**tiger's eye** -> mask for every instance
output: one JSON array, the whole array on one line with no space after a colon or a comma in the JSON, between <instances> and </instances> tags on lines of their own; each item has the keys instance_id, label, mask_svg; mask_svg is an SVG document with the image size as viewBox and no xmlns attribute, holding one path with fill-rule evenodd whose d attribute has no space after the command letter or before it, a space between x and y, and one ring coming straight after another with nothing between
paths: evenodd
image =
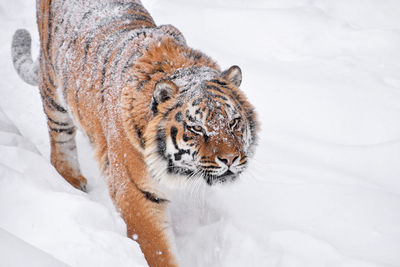
<instances>
[{"instance_id":1,"label":"tiger's eye","mask_svg":"<svg viewBox=\"0 0 400 267\"><path fill-rule=\"evenodd\" d=\"M240 118L237 118L233 119L230 123L230 128L233 130L238 127L240 120Z\"/></svg>"},{"instance_id":2,"label":"tiger's eye","mask_svg":"<svg viewBox=\"0 0 400 267\"><path fill-rule=\"evenodd\" d=\"M198 135L202 135L203 134L203 130L202 126L197 125L195 126L188 126L188 130L189 130L193 133Z\"/></svg>"},{"instance_id":3,"label":"tiger's eye","mask_svg":"<svg viewBox=\"0 0 400 267\"><path fill-rule=\"evenodd\" d=\"M193 126L193 130L197 132L202 132L202 127L197 125L198 126Z\"/></svg>"}]
</instances>

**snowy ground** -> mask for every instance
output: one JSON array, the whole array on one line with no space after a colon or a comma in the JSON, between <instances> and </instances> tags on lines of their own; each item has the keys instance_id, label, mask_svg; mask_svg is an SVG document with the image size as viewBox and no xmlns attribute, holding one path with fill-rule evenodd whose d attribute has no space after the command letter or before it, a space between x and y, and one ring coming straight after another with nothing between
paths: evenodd
<instances>
[{"instance_id":1,"label":"snowy ground","mask_svg":"<svg viewBox=\"0 0 400 267\"><path fill-rule=\"evenodd\" d=\"M182 266L239 267L246 266L291 267L400 267L400 1L396 0L194 0L143 0L158 24L171 23L181 30L191 46L203 50L225 67L235 64L241 66L244 74L243 89L257 108L262 126L259 146L251 168L238 184L227 187L179 195L171 207ZM38 90L23 83L14 72L10 58L10 39L15 29L25 27L34 33L34 50L38 50L34 1L20 0L9 1L1 0L0 5L0 215L0 266L64 266L61 262L71 266L147 266L136 243L125 237L125 225L113 208L104 184L91 157L89 147L82 135L78 136L82 168L89 180L89 195L73 189L61 178L49 163L49 148L46 125Z\"/></svg>"}]
</instances>

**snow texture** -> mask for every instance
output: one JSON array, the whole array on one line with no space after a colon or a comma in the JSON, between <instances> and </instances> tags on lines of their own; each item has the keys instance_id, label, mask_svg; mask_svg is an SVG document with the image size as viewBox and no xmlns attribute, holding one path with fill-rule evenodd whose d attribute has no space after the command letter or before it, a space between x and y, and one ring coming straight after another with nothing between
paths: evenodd
<instances>
[{"instance_id":1,"label":"snow texture","mask_svg":"<svg viewBox=\"0 0 400 267\"><path fill-rule=\"evenodd\" d=\"M199 191L188 190L177 195L171 204L171 214L182 266L347 267L400 267L400 2L396 0L252 0L190 0L143 0L158 25L172 24L182 31L188 44L203 51L219 62L223 69L237 63L243 71L242 88L256 108L262 125L257 152L247 172L238 183ZM88 194L76 190L64 181L50 164L47 128L38 90L20 80L13 67L10 54L11 38L17 28L27 28L32 34L33 58L37 57L38 47L34 1L0 1L1 36L0 61L0 227L0 252L7 248L7 256L0 256L0 266L30 266L39 258L46 265L57 260L71 266L147 266L136 242L125 237L125 226L108 197L105 184L92 159L90 147L82 134L78 133L78 149L82 171L89 181Z\"/></svg>"},{"instance_id":2,"label":"snow texture","mask_svg":"<svg viewBox=\"0 0 400 267\"><path fill-rule=\"evenodd\" d=\"M14 267L27 266L27 259L29 259L29 266L34 267L66 267L67 265L57 260L53 257L34 247L33 247L22 240L14 236L0 228L0 241L1 239L0 248L0 258L2 259L1 266ZM24 257L19 256L24 254Z\"/></svg>"}]
</instances>

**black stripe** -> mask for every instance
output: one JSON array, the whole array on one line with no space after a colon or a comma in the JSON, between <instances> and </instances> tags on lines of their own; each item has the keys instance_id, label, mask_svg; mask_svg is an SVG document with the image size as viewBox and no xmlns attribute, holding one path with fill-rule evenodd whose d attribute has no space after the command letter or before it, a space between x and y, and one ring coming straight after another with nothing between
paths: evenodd
<instances>
[{"instance_id":1,"label":"black stripe","mask_svg":"<svg viewBox=\"0 0 400 267\"><path fill-rule=\"evenodd\" d=\"M126 29L126 28L115 32L108 36L106 41L101 43L101 44L97 50L97 52L104 47L110 44L112 46L108 48L108 49L105 56L104 55L103 66L101 75L101 83L100 92L103 103L104 101L105 81L106 77L106 73L109 59L113 51L115 51L115 47L113 43L117 42L121 39L115 37L117 37L131 31L133 29ZM114 76L113 74L111 78L115 77ZM110 82L113 82L112 78Z\"/></svg>"},{"instance_id":2,"label":"black stripe","mask_svg":"<svg viewBox=\"0 0 400 267\"><path fill-rule=\"evenodd\" d=\"M176 137L177 139L177 133L178 131L176 127L174 126L172 126L170 130L171 136L171 138L176 149L179 150L180 150L180 149L177 144Z\"/></svg>"},{"instance_id":3,"label":"black stripe","mask_svg":"<svg viewBox=\"0 0 400 267\"><path fill-rule=\"evenodd\" d=\"M50 64L51 64L51 53L49 52L50 48L50 46L52 38L52 29L53 15L51 9L51 0L50 0L48 4L49 8L48 13L48 34L46 44L46 50L48 59Z\"/></svg>"},{"instance_id":4,"label":"black stripe","mask_svg":"<svg viewBox=\"0 0 400 267\"><path fill-rule=\"evenodd\" d=\"M51 4L51 0L49 0L47 4L47 8L46 10L46 5L42 13L43 14L47 14L48 18L47 22L42 18L43 23L41 28L43 31L45 23L47 23L47 33L46 42L41 42L41 45L44 56L46 59L46 68L51 67L51 70L54 71L54 66L50 56L52 54L49 51L52 37L51 32L52 22L53 18L52 17ZM50 78L49 79L50 82L53 86L54 82Z\"/></svg>"},{"instance_id":5,"label":"black stripe","mask_svg":"<svg viewBox=\"0 0 400 267\"><path fill-rule=\"evenodd\" d=\"M219 88L213 85L207 84L207 86L206 88L210 90L214 90L219 92L223 94L224 95L228 95L231 99L240 104L235 106L240 110L242 110L242 108L240 105L244 106L243 105L245 104L243 100L241 100L239 95L233 90L228 87L221 86L224 87L222 88L229 89L229 92L225 92Z\"/></svg>"},{"instance_id":6,"label":"black stripe","mask_svg":"<svg viewBox=\"0 0 400 267\"><path fill-rule=\"evenodd\" d=\"M224 96L216 94L214 94L213 97L215 98L219 98L225 101L229 100Z\"/></svg>"},{"instance_id":7,"label":"black stripe","mask_svg":"<svg viewBox=\"0 0 400 267\"><path fill-rule=\"evenodd\" d=\"M167 202L169 202L169 200L157 197L154 193L149 192L142 189L138 186L132 177L132 175L128 167L127 168L127 164L124 164L126 171L129 176L129 179L139 192L141 192L146 199L154 203L159 204Z\"/></svg>"},{"instance_id":8,"label":"black stripe","mask_svg":"<svg viewBox=\"0 0 400 267\"><path fill-rule=\"evenodd\" d=\"M81 20L79 24L75 30L75 35L71 39L67 46L67 50L69 50L72 44L76 44L78 34L81 32L81 28L85 25L87 25L87 21L92 15L98 11L102 12L105 10L111 9L117 7L121 8L125 8L129 11L131 9L141 12L145 14L148 14L141 4L135 3L111 2L112 3L107 3L95 6L89 10L83 15ZM112 19L119 18L117 17L108 17L103 19L97 24L96 23L96 28L91 30L91 35L101 27L112 23ZM149 17L141 16L141 18L145 18L149 21L147 21L155 26L154 22L150 15L147 16ZM125 17L130 14L125 14L121 16L124 20L128 19ZM67 26L64 33L64 37L66 35L68 28ZM72 16L72 11L70 11L70 12ZM70 20L68 20L69 25Z\"/></svg>"},{"instance_id":9,"label":"black stripe","mask_svg":"<svg viewBox=\"0 0 400 267\"><path fill-rule=\"evenodd\" d=\"M46 73L45 77L46 77L48 82L49 82L51 87L53 88L51 89L55 89L56 87L55 83L51 76L50 75L49 71L51 71L55 71L51 68L50 70L49 69L51 66L48 64L44 63L46 66L46 71L45 75Z\"/></svg>"},{"instance_id":10,"label":"black stripe","mask_svg":"<svg viewBox=\"0 0 400 267\"><path fill-rule=\"evenodd\" d=\"M174 126L172 126L170 130L171 138L174 145L174 147L179 151L176 153L174 153L174 156L175 160L181 160L182 155L185 154L190 154L190 150L186 149L188 150L180 149L178 146L177 141L177 137L178 129Z\"/></svg>"},{"instance_id":11,"label":"black stripe","mask_svg":"<svg viewBox=\"0 0 400 267\"><path fill-rule=\"evenodd\" d=\"M53 4L53 8L56 9L54 13L55 13L60 16L61 16L61 20L60 21L56 21L55 25L56 25L53 32L53 34L55 37L60 27L63 23L65 18L64 16L65 14L63 10L59 10L62 9L67 1L65 0L63 2L62 0L61 6L57 7L54 5Z\"/></svg>"},{"instance_id":12,"label":"black stripe","mask_svg":"<svg viewBox=\"0 0 400 267\"><path fill-rule=\"evenodd\" d=\"M62 126L68 126L69 124L70 123L65 123L56 121L52 119L48 116L47 115L47 119L54 124Z\"/></svg>"},{"instance_id":13,"label":"black stripe","mask_svg":"<svg viewBox=\"0 0 400 267\"><path fill-rule=\"evenodd\" d=\"M160 129L158 129L156 137L157 145L157 149L159 154L165 158L166 146L166 134L164 130Z\"/></svg>"},{"instance_id":14,"label":"black stripe","mask_svg":"<svg viewBox=\"0 0 400 267\"><path fill-rule=\"evenodd\" d=\"M203 99L204 98L200 97L198 98L192 102L192 106L196 106L200 104Z\"/></svg>"},{"instance_id":15,"label":"black stripe","mask_svg":"<svg viewBox=\"0 0 400 267\"><path fill-rule=\"evenodd\" d=\"M120 40L119 36L121 33L121 35L125 33L133 30L133 28L124 28L117 31L114 31L110 36L109 34L106 38L106 41L102 41L97 50L96 53L101 49L102 49L111 41L118 41ZM89 34L86 38L84 56L82 66L82 70L83 72L86 66L89 49L93 39L96 37L95 34ZM96 40L96 44L98 44L98 40ZM116 35L119 35L115 37L112 37Z\"/></svg>"},{"instance_id":16,"label":"black stripe","mask_svg":"<svg viewBox=\"0 0 400 267\"><path fill-rule=\"evenodd\" d=\"M112 75L113 75L112 79L114 79L114 77L116 74L117 67L122 58L122 53L127 50L125 50L126 48L137 36L136 34L130 34L127 39L126 38L118 48L118 50L116 56L116 60L114 61Z\"/></svg>"},{"instance_id":17,"label":"black stripe","mask_svg":"<svg viewBox=\"0 0 400 267\"><path fill-rule=\"evenodd\" d=\"M183 106L183 102L179 101L178 102L167 110L163 115L163 119L166 119L171 112L176 109Z\"/></svg>"},{"instance_id":18,"label":"black stripe","mask_svg":"<svg viewBox=\"0 0 400 267\"><path fill-rule=\"evenodd\" d=\"M65 132L70 135L74 133L75 131L75 127L67 128L55 128L49 127L50 130L54 132L60 133Z\"/></svg>"},{"instance_id":19,"label":"black stripe","mask_svg":"<svg viewBox=\"0 0 400 267\"><path fill-rule=\"evenodd\" d=\"M212 79L214 80L211 80L208 82L215 83L222 86L223 87L227 89L230 89L227 84L227 83L224 82L217 79Z\"/></svg>"},{"instance_id":20,"label":"black stripe","mask_svg":"<svg viewBox=\"0 0 400 267\"><path fill-rule=\"evenodd\" d=\"M184 118L181 111L180 110L177 114L176 112L175 119L177 122L181 122L185 119Z\"/></svg>"},{"instance_id":21,"label":"black stripe","mask_svg":"<svg viewBox=\"0 0 400 267\"><path fill-rule=\"evenodd\" d=\"M125 73L129 68L135 66L133 65L135 64L131 63L131 60L136 56L137 56L137 51L134 52L129 56L124 65L122 68L122 74L126 74Z\"/></svg>"},{"instance_id":22,"label":"black stripe","mask_svg":"<svg viewBox=\"0 0 400 267\"><path fill-rule=\"evenodd\" d=\"M58 61L60 54L62 54L63 49L61 49L65 42L67 37L69 37L69 35L67 33L69 32L69 28L71 20L72 14L74 14L75 13L71 10L70 10L67 17L63 34L60 35L62 39L58 47L58 50L56 54L55 62L59 62ZM69 0L64 0L64 2L68 1ZM64 23L64 18L63 21Z\"/></svg>"},{"instance_id":23,"label":"black stripe","mask_svg":"<svg viewBox=\"0 0 400 267\"><path fill-rule=\"evenodd\" d=\"M200 163L216 163L214 161L202 160L200 160ZM202 158L206 158L206 156L202 156Z\"/></svg>"},{"instance_id":24,"label":"black stripe","mask_svg":"<svg viewBox=\"0 0 400 267\"><path fill-rule=\"evenodd\" d=\"M42 99L42 103L48 108L51 110L54 110L54 107L50 105L50 104L45 96L43 94L41 89L40 94Z\"/></svg>"},{"instance_id":25,"label":"black stripe","mask_svg":"<svg viewBox=\"0 0 400 267\"><path fill-rule=\"evenodd\" d=\"M99 22L93 25L96 26L92 28L89 34L88 33L89 38L86 38L87 42L91 40L96 33L99 33L99 29L100 29L106 26L110 26L111 29L117 26L113 24L117 23L126 22L119 26L125 25L130 26L132 22L144 21L150 23L149 18L141 15L131 14L121 14L123 15L118 15L110 17L107 17L99 21ZM74 44L76 43L77 37L78 36L75 36L73 41L69 42ZM69 46L70 49L70 44Z\"/></svg>"},{"instance_id":26,"label":"black stripe","mask_svg":"<svg viewBox=\"0 0 400 267\"><path fill-rule=\"evenodd\" d=\"M188 142L189 140L193 140L193 138L191 137L189 137L185 134L183 134L183 140L184 142Z\"/></svg>"},{"instance_id":27,"label":"black stripe","mask_svg":"<svg viewBox=\"0 0 400 267\"><path fill-rule=\"evenodd\" d=\"M151 110L153 114L153 116L157 115L158 111L158 105L157 101L154 100L156 99L152 98L151 106Z\"/></svg>"},{"instance_id":28,"label":"black stripe","mask_svg":"<svg viewBox=\"0 0 400 267\"><path fill-rule=\"evenodd\" d=\"M117 7L121 8L125 8L127 9L123 11L128 11L133 9L133 10L144 13L144 14L148 14L141 4L135 3L126 3L120 2L116 1L118 2L104 3L93 7L89 10L83 15L80 23L77 27L77 32L75 35L79 33L81 28L88 23L85 21L87 20L94 14L98 11L102 12L105 10L110 10L113 8ZM152 23L154 24L154 22L151 18L149 14L148 16L150 17ZM76 42L76 36L74 36L73 40L75 38L74 42Z\"/></svg>"},{"instance_id":29,"label":"black stripe","mask_svg":"<svg viewBox=\"0 0 400 267\"><path fill-rule=\"evenodd\" d=\"M145 140L143 138L142 130L140 128L135 122L133 119L132 122L136 131L138 138L140 142L142 148L146 147L145 146Z\"/></svg>"},{"instance_id":30,"label":"black stripe","mask_svg":"<svg viewBox=\"0 0 400 267\"><path fill-rule=\"evenodd\" d=\"M122 74L126 74L125 73L128 69L129 68L133 66L134 64L131 62L134 57L138 55L138 51L134 51L127 59L124 64L122 68ZM143 35L146 36L147 32L147 29L145 28L143 28L142 31L135 31L135 35L133 37L135 38L141 36L139 35Z\"/></svg>"},{"instance_id":31,"label":"black stripe","mask_svg":"<svg viewBox=\"0 0 400 267\"><path fill-rule=\"evenodd\" d=\"M210 166L212 165L208 166L204 166L203 164L202 168L207 169L221 169L221 167L217 166Z\"/></svg>"},{"instance_id":32,"label":"black stripe","mask_svg":"<svg viewBox=\"0 0 400 267\"><path fill-rule=\"evenodd\" d=\"M148 14L142 5L137 3L127 3L116 1L117 2L105 3L101 4L94 7L85 13L82 17L82 21L80 25L81 26L85 23L84 20L88 19L94 12L99 11L107 10L109 8L120 7L124 7L128 10L133 9L136 11Z\"/></svg>"},{"instance_id":33,"label":"black stripe","mask_svg":"<svg viewBox=\"0 0 400 267\"><path fill-rule=\"evenodd\" d=\"M136 88L137 91L141 91L145 84L146 84L151 80L143 80L143 82L142 80Z\"/></svg>"},{"instance_id":34,"label":"black stripe","mask_svg":"<svg viewBox=\"0 0 400 267\"><path fill-rule=\"evenodd\" d=\"M192 122L196 122L196 119L190 115L190 114L189 110L186 110L185 115L188 120Z\"/></svg>"},{"instance_id":35,"label":"black stripe","mask_svg":"<svg viewBox=\"0 0 400 267\"><path fill-rule=\"evenodd\" d=\"M52 88L53 89L57 88L56 87L56 86L53 79L50 76L49 72L52 71L54 72L54 69L51 68L51 65L48 64L48 60L44 59L41 58L40 63L42 67L41 70L45 70L44 75L41 76L47 79L46 80L42 82L47 82ZM50 94L53 94L52 91L49 91ZM42 56L46 57L45 55ZM43 54L45 54L44 52Z\"/></svg>"},{"instance_id":36,"label":"black stripe","mask_svg":"<svg viewBox=\"0 0 400 267\"><path fill-rule=\"evenodd\" d=\"M203 134L204 142L207 143L208 143L209 140L209 136L205 134Z\"/></svg>"},{"instance_id":37,"label":"black stripe","mask_svg":"<svg viewBox=\"0 0 400 267\"><path fill-rule=\"evenodd\" d=\"M61 106L56 103L51 97L47 96L47 98L49 102L56 110L60 112L65 113L68 111Z\"/></svg>"},{"instance_id":38,"label":"black stripe","mask_svg":"<svg viewBox=\"0 0 400 267\"><path fill-rule=\"evenodd\" d=\"M138 190L142 193L147 200L151 200L150 201L158 204L166 202L169 202L169 200L165 199L159 198L153 194L147 191L145 191L139 188L136 184L135 182L134 184Z\"/></svg>"},{"instance_id":39,"label":"black stripe","mask_svg":"<svg viewBox=\"0 0 400 267\"><path fill-rule=\"evenodd\" d=\"M216 86L208 84L206 86L207 91L208 90L214 90L220 92L220 93L225 95L226 94L230 95L229 93L224 91L220 88Z\"/></svg>"},{"instance_id":40,"label":"black stripe","mask_svg":"<svg viewBox=\"0 0 400 267\"><path fill-rule=\"evenodd\" d=\"M49 108L53 110L55 109L60 112L65 113L68 111L64 109L64 108L56 103L51 97L52 96L47 95L47 93L43 90L41 90L41 95L43 100L44 98L46 102L47 103Z\"/></svg>"},{"instance_id":41,"label":"black stripe","mask_svg":"<svg viewBox=\"0 0 400 267\"><path fill-rule=\"evenodd\" d=\"M140 188L139 187L133 179L131 177L130 181L132 181L133 185L143 194L144 198L145 198L150 201L157 204L168 202L169 202L169 200L157 197L156 195L150 192L144 190ZM129 175L130 175L129 169L128 171Z\"/></svg>"}]
</instances>

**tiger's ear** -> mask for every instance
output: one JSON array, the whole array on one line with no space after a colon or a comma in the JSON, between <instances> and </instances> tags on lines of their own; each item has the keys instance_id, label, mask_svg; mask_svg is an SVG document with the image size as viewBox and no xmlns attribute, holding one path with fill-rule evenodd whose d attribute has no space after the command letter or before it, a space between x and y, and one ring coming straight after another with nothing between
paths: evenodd
<instances>
[{"instance_id":1,"label":"tiger's ear","mask_svg":"<svg viewBox=\"0 0 400 267\"><path fill-rule=\"evenodd\" d=\"M231 66L229 69L222 72L222 77L227 80L234 84L235 86L239 87L242 81L242 74L241 70L238 66L234 65L235 66Z\"/></svg>"},{"instance_id":2,"label":"tiger's ear","mask_svg":"<svg viewBox=\"0 0 400 267\"><path fill-rule=\"evenodd\" d=\"M156 114L158 105L168 100L174 95L178 92L178 88L174 82L167 80L161 80L156 83L154 87L152 105L152 110L154 114Z\"/></svg>"}]
</instances>

